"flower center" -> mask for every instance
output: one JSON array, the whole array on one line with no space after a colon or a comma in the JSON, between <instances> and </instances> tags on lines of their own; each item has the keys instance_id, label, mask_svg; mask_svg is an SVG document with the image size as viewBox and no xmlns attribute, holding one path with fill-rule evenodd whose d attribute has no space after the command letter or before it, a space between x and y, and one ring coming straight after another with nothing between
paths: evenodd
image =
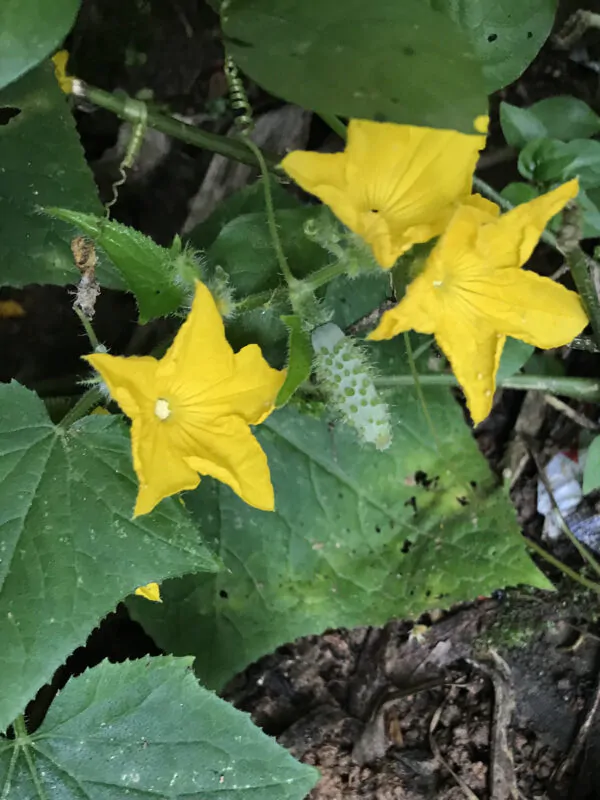
<instances>
[{"instance_id":1,"label":"flower center","mask_svg":"<svg viewBox=\"0 0 600 800\"><path fill-rule=\"evenodd\" d=\"M154 412L156 416L159 420L164 421L170 417L171 413L171 409L168 400L163 398L159 398L156 400Z\"/></svg>"}]
</instances>

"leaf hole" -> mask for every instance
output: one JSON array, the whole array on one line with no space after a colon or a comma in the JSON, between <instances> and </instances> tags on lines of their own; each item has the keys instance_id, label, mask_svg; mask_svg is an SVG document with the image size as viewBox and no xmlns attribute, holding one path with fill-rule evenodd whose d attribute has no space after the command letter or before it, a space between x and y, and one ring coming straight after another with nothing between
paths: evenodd
<instances>
[{"instance_id":1,"label":"leaf hole","mask_svg":"<svg viewBox=\"0 0 600 800\"><path fill-rule=\"evenodd\" d=\"M413 542L408 539L406 539L403 544L401 550L402 554L408 554L411 548L412 548Z\"/></svg>"},{"instance_id":2,"label":"leaf hole","mask_svg":"<svg viewBox=\"0 0 600 800\"><path fill-rule=\"evenodd\" d=\"M472 480L468 482L470 483L469 484L472 489L477 489L477 482L473 480Z\"/></svg>"},{"instance_id":3,"label":"leaf hole","mask_svg":"<svg viewBox=\"0 0 600 800\"><path fill-rule=\"evenodd\" d=\"M412 56L416 54L416 52L414 48L408 45L407 45L402 48L402 50L403 54L407 56Z\"/></svg>"},{"instance_id":4,"label":"leaf hole","mask_svg":"<svg viewBox=\"0 0 600 800\"><path fill-rule=\"evenodd\" d=\"M425 597L427 598L431 597L432 592L430 591L432 590L427 589L425 592Z\"/></svg>"},{"instance_id":5,"label":"leaf hole","mask_svg":"<svg viewBox=\"0 0 600 800\"><path fill-rule=\"evenodd\" d=\"M527 34L527 38L529 39L533 38L533 33L532 31L528 31Z\"/></svg>"},{"instance_id":6,"label":"leaf hole","mask_svg":"<svg viewBox=\"0 0 600 800\"><path fill-rule=\"evenodd\" d=\"M462 507L469 505L469 500L464 496L457 496L456 500Z\"/></svg>"},{"instance_id":7,"label":"leaf hole","mask_svg":"<svg viewBox=\"0 0 600 800\"><path fill-rule=\"evenodd\" d=\"M16 117L21 113L21 109L14 107L0 107L0 125L7 125L10 121Z\"/></svg>"},{"instance_id":8,"label":"leaf hole","mask_svg":"<svg viewBox=\"0 0 600 800\"><path fill-rule=\"evenodd\" d=\"M378 525L376 525L375 528L375 532L379 534L380 532L381 534L381 527Z\"/></svg>"},{"instance_id":9,"label":"leaf hole","mask_svg":"<svg viewBox=\"0 0 600 800\"><path fill-rule=\"evenodd\" d=\"M496 33L492 33L488 35L487 40L491 43L497 40L498 36L498 34Z\"/></svg>"},{"instance_id":10,"label":"leaf hole","mask_svg":"<svg viewBox=\"0 0 600 800\"><path fill-rule=\"evenodd\" d=\"M219 592L219 596L224 599L228 599L228 592L223 589L222 588Z\"/></svg>"},{"instance_id":11,"label":"leaf hole","mask_svg":"<svg viewBox=\"0 0 600 800\"><path fill-rule=\"evenodd\" d=\"M414 513L416 514L418 509L417 508L417 501L415 496L413 495L406 501L405 501L404 505L405 507L412 506Z\"/></svg>"}]
</instances>

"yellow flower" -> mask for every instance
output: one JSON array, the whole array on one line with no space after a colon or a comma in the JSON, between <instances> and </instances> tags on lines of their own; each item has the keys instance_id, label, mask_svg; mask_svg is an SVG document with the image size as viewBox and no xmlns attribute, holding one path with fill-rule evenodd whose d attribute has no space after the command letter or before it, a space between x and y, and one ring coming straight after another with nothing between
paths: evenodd
<instances>
[{"instance_id":1,"label":"yellow flower","mask_svg":"<svg viewBox=\"0 0 600 800\"><path fill-rule=\"evenodd\" d=\"M73 86L73 78L67 75L66 70L69 54L67 50L59 50L52 58L56 78L59 84L60 89L66 94L71 94Z\"/></svg>"},{"instance_id":2,"label":"yellow flower","mask_svg":"<svg viewBox=\"0 0 600 800\"><path fill-rule=\"evenodd\" d=\"M485 146L485 135L467 135L454 131L351 119L348 130L348 141L344 153L326 154L295 150L283 159L281 166L306 191L317 196L328 205L343 223L369 243L379 264L384 268L391 268L399 256L415 244L425 242L442 233L459 203L465 202L471 193L472 179L479 152Z\"/></svg>"},{"instance_id":3,"label":"yellow flower","mask_svg":"<svg viewBox=\"0 0 600 800\"><path fill-rule=\"evenodd\" d=\"M159 584L155 582L152 582L144 586L138 587L135 591L135 595L141 596L150 601L155 602L162 602L160 594L160 589Z\"/></svg>"},{"instance_id":4,"label":"yellow flower","mask_svg":"<svg viewBox=\"0 0 600 800\"><path fill-rule=\"evenodd\" d=\"M573 180L546 194L519 206L500 217L481 207L467 205L460 208L429 256L423 271L409 286L399 305L384 314L378 327L368 338L376 340L388 339L410 329L435 335L438 344L449 360L457 379L464 390L471 415L475 424L483 420L491 410L496 374L506 335L545 349L566 345L587 326L587 318L578 295L551 280L520 268L529 258L549 220L578 194L578 180Z\"/></svg>"},{"instance_id":5,"label":"yellow flower","mask_svg":"<svg viewBox=\"0 0 600 800\"><path fill-rule=\"evenodd\" d=\"M117 357L105 354L90 355L85 358L101 375L115 400L131 419L133 464L139 480L139 489L134 516L149 513L163 498L198 486L200 475L209 475L229 485L246 503L263 510L274 510L274 495L266 456L248 426L262 422L273 410L275 400L285 378L285 372L272 369L263 358L259 347L252 343L235 354L225 338L223 323L210 291L197 280L195 297L191 311L168 351L160 361L152 357Z\"/></svg>"}]
</instances>

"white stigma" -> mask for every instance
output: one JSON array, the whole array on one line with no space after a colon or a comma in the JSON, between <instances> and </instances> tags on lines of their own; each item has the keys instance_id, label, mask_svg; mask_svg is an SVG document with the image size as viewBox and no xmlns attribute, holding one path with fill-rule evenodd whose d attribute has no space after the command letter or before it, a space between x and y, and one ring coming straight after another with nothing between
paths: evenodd
<instances>
[{"instance_id":1,"label":"white stigma","mask_svg":"<svg viewBox=\"0 0 600 800\"><path fill-rule=\"evenodd\" d=\"M166 399L162 398L157 398L155 405L155 415L162 421L166 420L171 414L171 411L169 403Z\"/></svg>"}]
</instances>

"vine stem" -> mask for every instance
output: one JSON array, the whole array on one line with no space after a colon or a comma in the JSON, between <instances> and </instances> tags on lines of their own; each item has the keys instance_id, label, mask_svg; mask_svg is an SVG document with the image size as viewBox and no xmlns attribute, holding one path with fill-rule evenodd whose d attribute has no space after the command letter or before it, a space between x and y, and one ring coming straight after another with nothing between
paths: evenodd
<instances>
[{"instance_id":1,"label":"vine stem","mask_svg":"<svg viewBox=\"0 0 600 800\"><path fill-rule=\"evenodd\" d=\"M100 346L99 341L92 326L90 321L86 315L75 302L73 309L79 318L83 326L89 340L91 346L94 351L97 351Z\"/></svg>"},{"instance_id":2,"label":"vine stem","mask_svg":"<svg viewBox=\"0 0 600 800\"><path fill-rule=\"evenodd\" d=\"M563 377L555 377L540 375L518 374L497 382L501 387L525 391L532 390L594 402L600 402L600 381L591 378ZM390 389L401 388L413 385L413 376L408 374L382 377L374 379L376 386L381 389ZM448 374L427 374L418 376L422 386L455 386L459 385L454 375Z\"/></svg>"},{"instance_id":3,"label":"vine stem","mask_svg":"<svg viewBox=\"0 0 600 800\"><path fill-rule=\"evenodd\" d=\"M341 119L333 114L324 112L319 114L322 120L345 142L347 138L347 127Z\"/></svg>"},{"instance_id":4,"label":"vine stem","mask_svg":"<svg viewBox=\"0 0 600 800\"><path fill-rule=\"evenodd\" d=\"M243 142L237 139L208 132L170 116L148 109L145 103L134 99L123 93L113 94L88 84L79 79L74 79L72 93L76 97L84 99L113 113L120 118L132 124L141 123L145 112L147 126L194 146L214 152L236 161L252 166L257 166L256 156ZM281 159L278 155L263 151L262 156L269 170L280 173L278 166Z\"/></svg>"},{"instance_id":5,"label":"vine stem","mask_svg":"<svg viewBox=\"0 0 600 800\"><path fill-rule=\"evenodd\" d=\"M68 428L75 422L89 413L93 408L101 403L104 398L102 391L98 388L94 387L83 394L71 409L67 413L58 424L58 427L64 430Z\"/></svg>"},{"instance_id":6,"label":"vine stem","mask_svg":"<svg viewBox=\"0 0 600 800\"><path fill-rule=\"evenodd\" d=\"M600 584L586 578L578 573L563 562L556 558L535 542L527 537L523 537L526 545L548 563L558 569L566 575L586 588L600 594Z\"/></svg>"},{"instance_id":7,"label":"vine stem","mask_svg":"<svg viewBox=\"0 0 600 800\"><path fill-rule=\"evenodd\" d=\"M259 165L263 183L267 221L272 242L278 261L280 269L287 283L290 288L300 283L292 274L283 249L277 228L269 175L267 165L263 154L256 144L251 140L249 136L244 135L242 140L247 148L253 153L255 158Z\"/></svg>"}]
</instances>

